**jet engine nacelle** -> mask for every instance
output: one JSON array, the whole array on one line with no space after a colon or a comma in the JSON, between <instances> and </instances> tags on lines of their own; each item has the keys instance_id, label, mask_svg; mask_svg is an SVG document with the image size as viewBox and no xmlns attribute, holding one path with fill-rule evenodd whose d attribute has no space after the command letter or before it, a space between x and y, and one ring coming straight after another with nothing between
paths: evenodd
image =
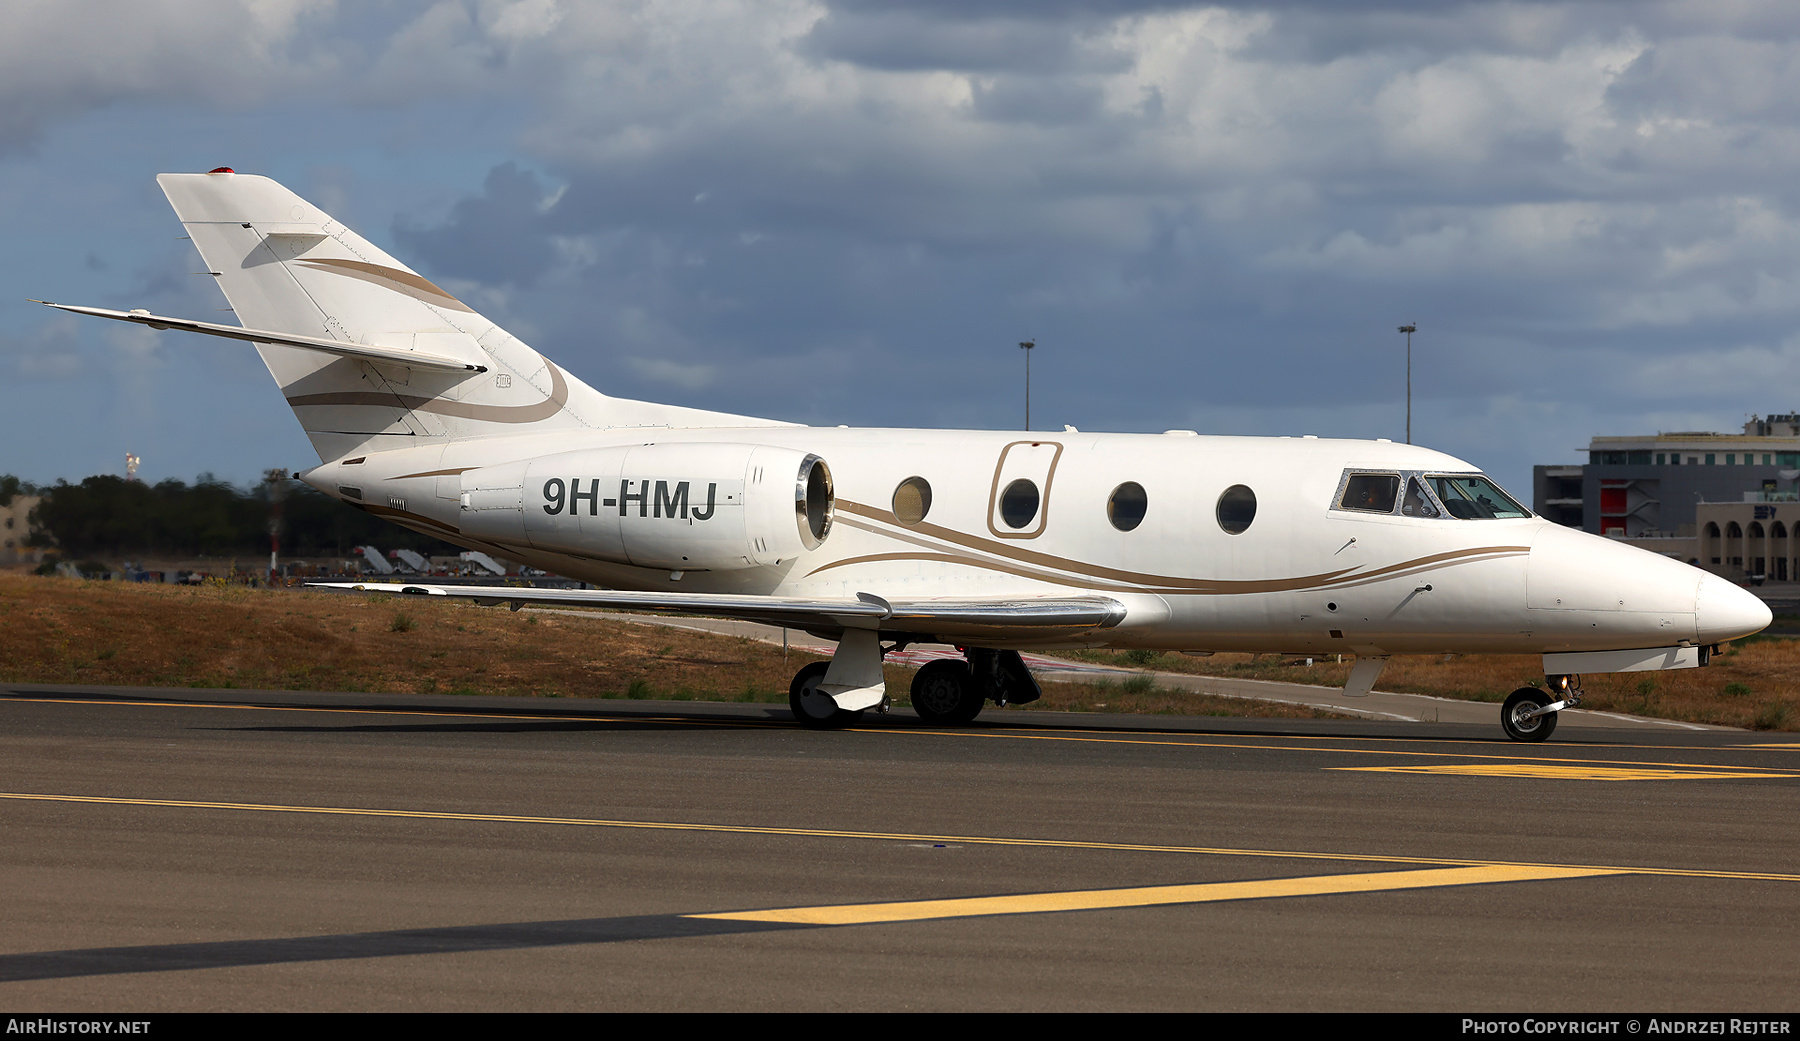
<instances>
[{"instance_id":1,"label":"jet engine nacelle","mask_svg":"<svg viewBox=\"0 0 1800 1041\"><path fill-rule=\"evenodd\" d=\"M461 475L461 529L475 537L631 565L675 571L740 569L781 564L822 543L831 530L834 502L830 471L820 457L791 449L737 444L650 444L567 452L467 471Z\"/></svg>"}]
</instances>

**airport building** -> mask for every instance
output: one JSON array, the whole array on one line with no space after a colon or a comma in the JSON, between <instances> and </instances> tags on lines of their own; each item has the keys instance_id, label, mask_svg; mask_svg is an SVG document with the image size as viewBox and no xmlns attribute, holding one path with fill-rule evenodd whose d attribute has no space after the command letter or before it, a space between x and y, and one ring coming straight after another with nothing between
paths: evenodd
<instances>
[{"instance_id":1,"label":"airport building","mask_svg":"<svg viewBox=\"0 0 1800 1041\"><path fill-rule=\"evenodd\" d=\"M1800 577L1795 525L1800 519L1800 413L1752 417L1741 433L1675 432L1629 437L1596 437L1589 443L1587 464L1534 466L1534 510L1545 518L1681 559L1735 580L1792 580Z\"/></svg>"}]
</instances>

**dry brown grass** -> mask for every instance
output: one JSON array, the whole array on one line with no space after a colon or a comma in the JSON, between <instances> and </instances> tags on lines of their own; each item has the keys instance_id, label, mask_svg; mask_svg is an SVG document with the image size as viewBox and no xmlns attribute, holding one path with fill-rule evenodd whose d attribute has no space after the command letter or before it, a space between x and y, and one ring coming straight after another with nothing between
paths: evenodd
<instances>
[{"instance_id":1,"label":"dry brown grass","mask_svg":"<svg viewBox=\"0 0 1800 1041\"><path fill-rule=\"evenodd\" d=\"M1800 730L1800 639L1759 636L1730 645L1705 668L1643 673L1585 675L1583 708L1709 724L1761 729ZM1381 690L1497 702L1519 687L1543 684L1541 657L1533 655L1396 656L1383 672L1378 686ZM1315 658L1312 667L1292 656L1229 654L1200 658L1178 654L1130 651L1086 651L1071 656L1104 664L1190 674L1241 677L1340 687L1348 678L1351 659Z\"/></svg>"},{"instance_id":2,"label":"dry brown grass","mask_svg":"<svg viewBox=\"0 0 1800 1041\"><path fill-rule=\"evenodd\" d=\"M311 592L128 584L10 575L0 576L0 677L18 682L358 691L576 696L696 697L766 701L784 695L792 669L783 664L781 649L731 637L679 642L668 630L479 607L460 602Z\"/></svg>"},{"instance_id":3,"label":"dry brown grass","mask_svg":"<svg viewBox=\"0 0 1800 1041\"><path fill-rule=\"evenodd\" d=\"M1117 682L1073 682L1045 681L1040 677L1043 696L1039 701L1018 707L1021 711L1040 710L1133 714L1306 719L1359 718L1350 714L1279 702L1266 702L1209 695L1157 686L1147 673Z\"/></svg>"},{"instance_id":4,"label":"dry brown grass","mask_svg":"<svg viewBox=\"0 0 1800 1041\"><path fill-rule=\"evenodd\" d=\"M632 624L604 614L578 617L477 607L464 602L240 587L187 587L88 581L0 572L0 682L407 693L522 695L785 703L790 678L810 656L744 638ZM1159 690L1145 681L1116 684L1045 684L1045 698L1029 707L1061 710L1307 718L1326 714L1296 707ZM903 701L913 670L889 667L888 686Z\"/></svg>"}]
</instances>

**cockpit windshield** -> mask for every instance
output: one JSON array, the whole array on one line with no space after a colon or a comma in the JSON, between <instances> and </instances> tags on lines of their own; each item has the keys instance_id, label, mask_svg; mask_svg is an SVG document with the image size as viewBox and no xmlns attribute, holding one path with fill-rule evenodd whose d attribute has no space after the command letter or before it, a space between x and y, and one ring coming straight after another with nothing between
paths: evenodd
<instances>
[{"instance_id":1,"label":"cockpit windshield","mask_svg":"<svg viewBox=\"0 0 1800 1041\"><path fill-rule=\"evenodd\" d=\"M1355 469L1344 471L1333 509L1363 513L1385 514L1432 520L1507 519L1529 518L1532 514L1482 474L1433 474L1416 471L1385 472Z\"/></svg>"},{"instance_id":2,"label":"cockpit windshield","mask_svg":"<svg viewBox=\"0 0 1800 1041\"><path fill-rule=\"evenodd\" d=\"M1434 518L1441 516L1440 512L1425 489L1424 485L1418 476L1408 478L1408 489L1402 508L1403 514L1407 516Z\"/></svg>"},{"instance_id":3,"label":"cockpit windshield","mask_svg":"<svg viewBox=\"0 0 1800 1041\"><path fill-rule=\"evenodd\" d=\"M1481 475L1429 475L1425 479L1450 516L1459 519L1509 519L1530 517L1530 513L1512 499L1495 484Z\"/></svg>"}]
</instances>

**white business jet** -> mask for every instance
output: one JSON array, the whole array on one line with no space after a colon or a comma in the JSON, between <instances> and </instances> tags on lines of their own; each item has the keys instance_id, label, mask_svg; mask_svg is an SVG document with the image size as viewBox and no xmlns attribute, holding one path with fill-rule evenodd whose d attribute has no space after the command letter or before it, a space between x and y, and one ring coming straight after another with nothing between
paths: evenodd
<instances>
[{"instance_id":1,"label":"white business jet","mask_svg":"<svg viewBox=\"0 0 1800 1041\"><path fill-rule=\"evenodd\" d=\"M222 168L206 174L162 174L159 182L242 326L58 304L69 311L253 342L323 461L298 477L343 502L444 540L606 588L585 590L362 584L361 589L469 597L484 603L555 603L742 618L804 630L838 642L833 658L801 668L790 689L794 717L810 727L841 726L887 704L883 654L917 641L956 644L966 657L927 664L912 683L911 704L922 720L941 725L969 723L987 703L1023 703L1039 695L1018 651L1096 647L1355 655L1345 695L1366 695L1391 654L1461 652L1542 653L1547 684L1514 691L1500 714L1507 735L1541 741L1580 696L1579 674L1698 667L1716 645L1763 629L1772 614L1755 596L1700 569L1538 519L1469 463L1431 450L1385 441L1115 434L819 428L604 396L276 182Z\"/></svg>"}]
</instances>

